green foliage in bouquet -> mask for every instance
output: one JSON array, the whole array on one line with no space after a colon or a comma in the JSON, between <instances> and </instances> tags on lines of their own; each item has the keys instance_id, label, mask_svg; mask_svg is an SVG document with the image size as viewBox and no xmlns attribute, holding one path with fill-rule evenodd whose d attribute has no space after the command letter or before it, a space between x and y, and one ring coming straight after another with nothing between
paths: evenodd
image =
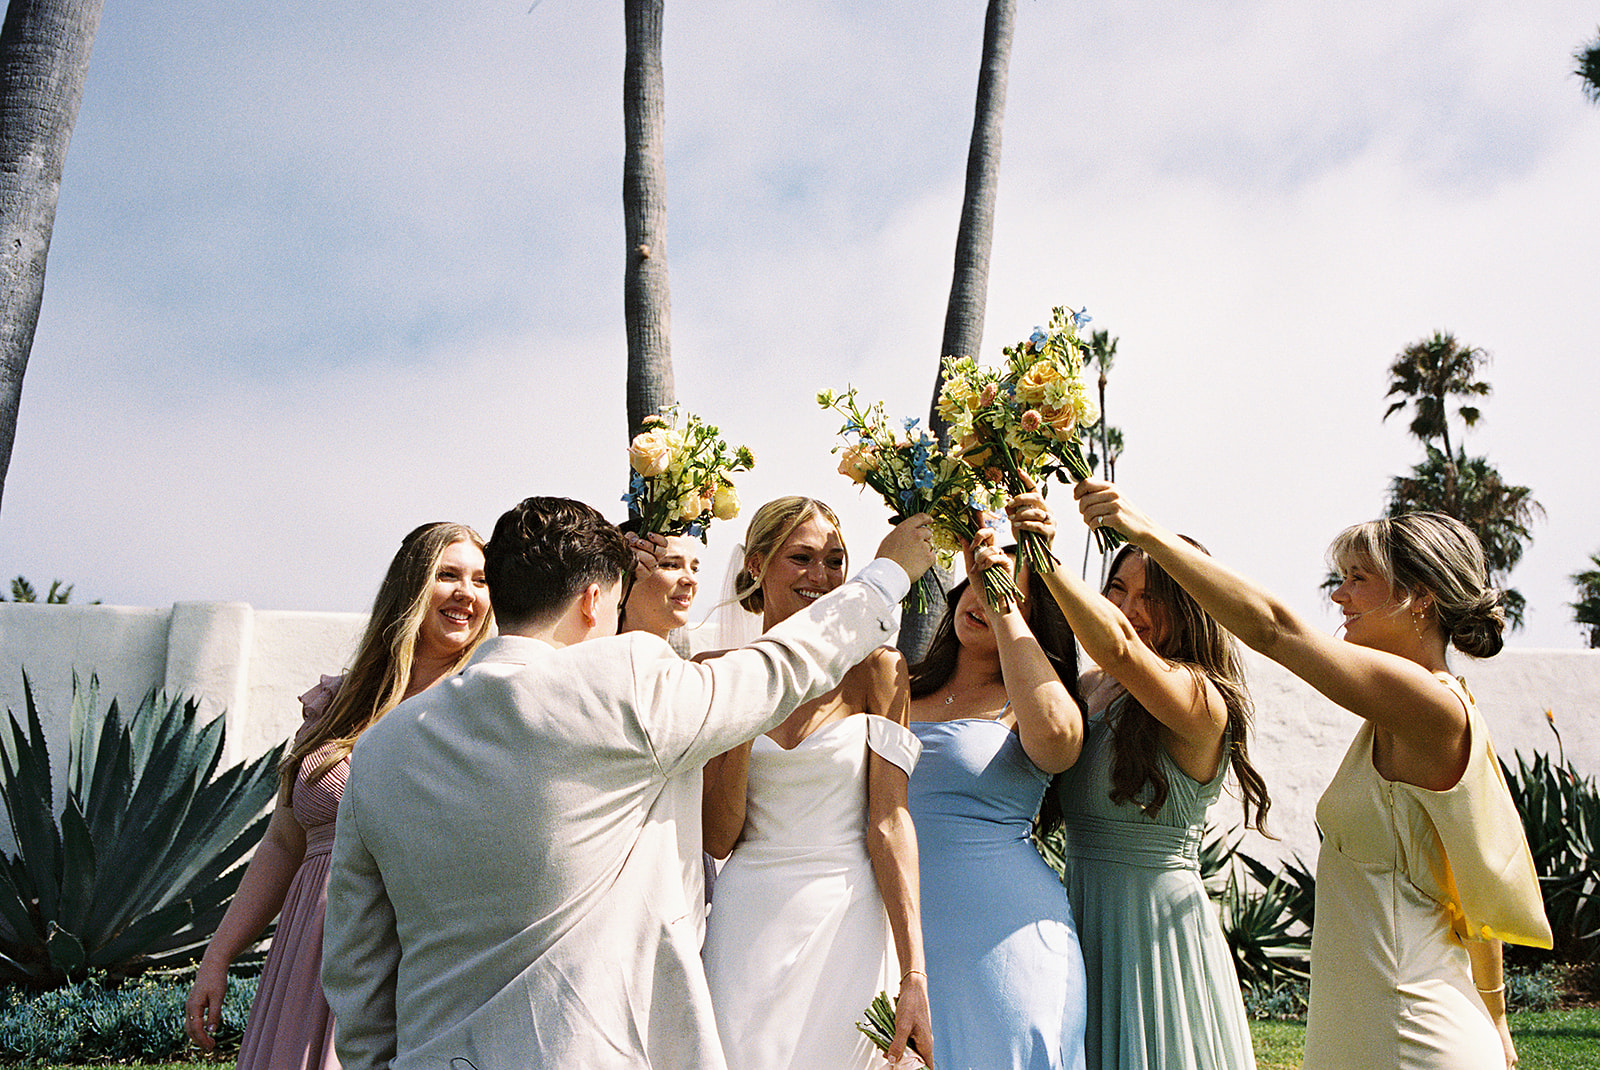
<instances>
[{"instance_id":1,"label":"green foliage in bouquet","mask_svg":"<svg viewBox=\"0 0 1600 1070\"><path fill-rule=\"evenodd\" d=\"M973 469L943 450L930 432L920 429L917 418L905 419L899 431L888 420L881 401L862 410L853 387L840 395L827 390L817 395L819 405L846 417L839 434L844 441L832 451L841 454L838 472L880 494L897 522L921 512L930 516L941 567L948 569L963 541L971 541L977 534L979 509L1003 507L1003 500L983 495ZM1001 609L1020 596L1014 580L1006 569L995 567L982 572L983 587L991 605ZM904 604L913 612L925 612L932 599L931 585L938 581L931 569L913 587Z\"/></svg>"},{"instance_id":2,"label":"green foliage in bouquet","mask_svg":"<svg viewBox=\"0 0 1600 1070\"><path fill-rule=\"evenodd\" d=\"M892 1046L896 1030L896 1019L894 1006L886 992L880 992L872 1001L865 1011L866 1022L855 1023L858 1030L870 1039L879 1050L886 1053Z\"/></svg>"},{"instance_id":3,"label":"green foliage in bouquet","mask_svg":"<svg viewBox=\"0 0 1600 1070\"><path fill-rule=\"evenodd\" d=\"M51 762L29 680L24 676L28 731L8 712L9 728L0 728L0 788L18 853L0 855L0 981L48 989L101 971L111 985L147 970L196 962L225 912L244 870L237 864L264 834L268 818L262 813L274 796L282 745L251 763L218 771L225 735L221 716L201 725L197 702L148 694L131 717L124 718L115 699L102 716L96 678L84 689L74 675L65 792L59 819L54 815Z\"/></svg>"}]
</instances>

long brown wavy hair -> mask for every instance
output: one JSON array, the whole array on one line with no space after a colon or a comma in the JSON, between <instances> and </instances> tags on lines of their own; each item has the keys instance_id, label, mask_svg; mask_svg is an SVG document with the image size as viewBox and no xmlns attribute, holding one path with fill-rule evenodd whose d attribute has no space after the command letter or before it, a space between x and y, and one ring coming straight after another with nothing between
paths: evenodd
<instances>
[{"instance_id":1,"label":"long brown wavy hair","mask_svg":"<svg viewBox=\"0 0 1600 1070\"><path fill-rule=\"evenodd\" d=\"M391 563L378 592L358 650L324 716L289 750L278 766L281 799L288 803L303 759L327 743L335 743L331 753L318 764L309 779L317 779L350 754L359 735L402 699L409 683L417 638L441 558L448 547L464 540L482 550L485 542L472 528L458 523L438 522L421 525L406 536ZM446 673L460 671L493 623L493 610L484 614L476 631Z\"/></svg>"},{"instance_id":2,"label":"long brown wavy hair","mask_svg":"<svg viewBox=\"0 0 1600 1070\"><path fill-rule=\"evenodd\" d=\"M1076 637L1054 597L1043 580L1028 569L1023 569L1026 579L1026 595L1029 607L1029 628L1074 702L1082 713L1085 705L1080 690ZM970 581L965 579L946 594L947 605L924 657L910 669L910 694L913 699L934 693L946 683L955 670L960 647L954 628L956 609L962 594ZM1062 821L1056 790L1059 773L1044 794L1035 826L1043 833ZM1008 546L1006 552L1015 556L1016 546Z\"/></svg>"},{"instance_id":3,"label":"long brown wavy hair","mask_svg":"<svg viewBox=\"0 0 1600 1070\"><path fill-rule=\"evenodd\" d=\"M1157 655L1193 674L1198 686L1208 679L1222 695L1227 712L1229 748L1227 757L1239 786L1247 826L1265 833L1265 818L1271 804L1265 781L1248 759L1248 740L1253 711L1238 647L1232 636L1154 561L1130 544L1118 551L1108 575L1113 579L1131 555L1140 554L1145 564L1145 598L1159 614ZM1170 795L1170 784L1160 764L1162 724L1130 693L1123 693L1107 712L1113 735L1110 798L1115 803L1136 802L1144 813L1154 818ZM1203 545L1183 535L1183 539L1208 555Z\"/></svg>"}]
</instances>

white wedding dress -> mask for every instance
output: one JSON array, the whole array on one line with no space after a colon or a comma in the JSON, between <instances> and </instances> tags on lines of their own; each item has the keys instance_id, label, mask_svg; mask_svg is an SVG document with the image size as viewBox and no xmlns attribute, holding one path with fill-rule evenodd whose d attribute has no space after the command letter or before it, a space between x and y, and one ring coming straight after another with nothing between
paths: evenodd
<instances>
[{"instance_id":1,"label":"white wedding dress","mask_svg":"<svg viewBox=\"0 0 1600 1070\"><path fill-rule=\"evenodd\" d=\"M921 747L911 731L879 715L854 714L820 727L791 751L765 736L757 737L751 751L744 834L717 878L703 953L717 1023L730 1070L865 1070L883 1065L882 1056L855 1026L878 991L896 996L899 972L885 912L865 844L868 748L910 773Z\"/></svg>"}]
</instances>

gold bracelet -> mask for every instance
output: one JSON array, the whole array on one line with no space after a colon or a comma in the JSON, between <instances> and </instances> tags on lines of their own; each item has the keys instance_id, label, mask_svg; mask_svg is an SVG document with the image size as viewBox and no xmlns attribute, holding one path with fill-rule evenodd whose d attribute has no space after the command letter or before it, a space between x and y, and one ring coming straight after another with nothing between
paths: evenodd
<instances>
[{"instance_id":1,"label":"gold bracelet","mask_svg":"<svg viewBox=\"0 0 1600 1070\"><path fill-rule=\"evenodd\" d=\"M927 975L923 970L917 969L910 969L904 973L900 979L900 983L903 984L907 978L915 974L923 976L925 981L927 980Z\"/></svg>"},{"instance_id":2,"label":"gold bracelet","mask_svg":"<svg viewBox=\"0 0 1600 1070\"><path fill-rule=\"evenodd\" d=\"M1486 989L1481 987L1477 987L1477 991L1482 995L1486 995L1504 992L1506 987L1504 981L1496 987Z\"/></svg>"}]
</instances>

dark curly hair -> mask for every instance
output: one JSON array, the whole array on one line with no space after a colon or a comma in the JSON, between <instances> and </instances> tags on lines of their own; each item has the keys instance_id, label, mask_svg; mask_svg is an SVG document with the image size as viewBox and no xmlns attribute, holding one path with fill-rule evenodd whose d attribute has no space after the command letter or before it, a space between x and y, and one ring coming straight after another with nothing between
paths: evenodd
<instances>
[{"instance_id":1,"label":"dark curly hair","mask_svg":"<svg viewBox=\"0 0 1600 1070\"><path fill-rule=\"evenodd\" d=\"M505 630L544 622L558 613L593 582L605 587L618 583L632 565L633 556L620 530L592 507L571 499L551 497L529 497L501 516L485 549L485 576L496 615Z\"/></svg>"}]
</instances>

